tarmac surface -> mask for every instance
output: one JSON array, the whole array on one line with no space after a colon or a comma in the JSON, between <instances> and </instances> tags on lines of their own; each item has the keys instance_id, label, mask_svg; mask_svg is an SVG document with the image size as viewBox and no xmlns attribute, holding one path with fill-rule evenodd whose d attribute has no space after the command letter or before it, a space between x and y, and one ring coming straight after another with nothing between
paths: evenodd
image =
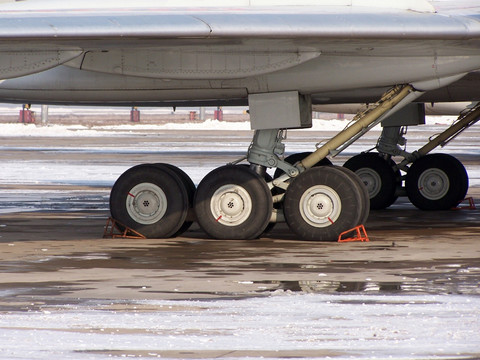
<instances>
[{"instance_id":1,"label":"tarmac surface","mask_svg":"<svg viewBox=\"0 0 480 360\"><path fill-rule=\"evenodd\" d=\"M24 170L0 175L0 350L0 359L94 358L130 357L137 358L343 358L393 357L406 358L480 358L480 209L463 209L428 213L415 209L403 196L388 210L373 211L365 224L370 242L308 242L297 240L285 224L277 224L271 232L251 241L221 241L208 239L195 223L182 237L171 239L112 239L102 237L107 218L109 186L123 170L140 162L171 162L192 173L196 183L211 169L241 156L250 138L250 132L238 132L230 138L228 132L198 132L190 138L190 132L170 131L146 138L146 134L77 138L1 138L0 160L5 168ZM323 316L329 317L330 338L303 338L302 346L290 344L287 332L276 332L289 301L300 303L312 317L302 326L300 314L291 317L298 333ZM472 185L467 195L479 203L480 187L477 178L480 162L473 148L476 136L475 132L452 152L467 165ZM387 321L385 327L406 334L368 340L357 332L370 331L361 319L371 311L377 312L377 324ZM448 313L438 316L438 307L420 311L416 322L405 327L411 313L395 313L398 304L439 304ZM329 133L297 133L292 136L293 149L299 151ZM122 336L132 335L130 346L119 336L101 340L103 325L94 323L99 315L107 316L104 321L120 322L105 327ZM216 305L233 313L219 317L213 328L203 325L194 326L191 322L207 323ZM163 332L140 318L147 315L163 317L155 321L177 323ZM351 333L339 330L338 321L349 311L354 311ZM426 334L439 336L445 342L443 347L427 339L420 340L422 325ZM332 303L344 304L327 315L317 313L319 304L328 308ZM140 331L145 336L154 334L164 342L149 342L150 337L140 337L136 347L134 339ZM222 141L223 147L201 152L212 141ZM257 344L258 336L267 331L281 340L264 339ZM224 339L227 326L238 327L238 334ZM126 315L139 317L137 325L126 325ZM29 351L25 350L25 341L30 335L35 339ZM52 169L66 172L57 183ZM374 134L361 140L369 147L375 138ZM413 135L414 142L422 143L423 131ZM175 342L180 335L197 345ZM46 179L37 166L46 167L51 178ZM333 162L341 164L350 154L346 153ZM210 345L198 343L200 337L211 339ZM55 346L52 339L61 339L65 346ZM93 181L84 173L93 167ZM193 313L209 314L193 319L188 317ZM181 138L189 142L188 148L181 148ZM364 309L351 310L357 304L364 304ZM389 323L390 315L401 322ZM441 321L424 323L425 319L436 319ZM82 172L77 178L72 169ZM265 309L258 314L251 309ZM120 156L113 149L120 147ZM236 335L239 343L231 342Z\"/></svg>"}]
</instances>

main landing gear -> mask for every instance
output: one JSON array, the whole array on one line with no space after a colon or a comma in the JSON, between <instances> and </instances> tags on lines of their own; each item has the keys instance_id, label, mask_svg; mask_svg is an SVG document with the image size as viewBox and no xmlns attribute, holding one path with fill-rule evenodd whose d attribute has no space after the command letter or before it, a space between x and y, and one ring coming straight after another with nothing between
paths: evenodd
<instances>
[{"instance_id":1,"label":"main landing gear","mask_svg":"<svg viewBox=\"0 0 480 360\"><path fill-rule=\"evenodd\" d=\"M187 230L192 222L192 209L196 215L196 219L202 228L210 237L218 239L251 239L260 236L269 225L274 207L272 193L264 178L248 167L239 165L229 165L213 170L200 182L194 197L190 179L178 168L164 164L144 164L133 167L120 176L112 189L110 203L112 217L127 226L150 238L165 238L177 236ZM358 177L352 172L344 168L331 166L319 166L303 172L290 183L284 195L285 199L281 208L289 227L303 239L324 241L335 240L342 231L364 223L368 215L369 202L366 190Z\"/></svg>"},{"instance_id":2,"label":"main landing gear","mask_svg":"<svg viewBox=\"0 0 480 360\"><path fill-rule=\"evenodd\" d=\"M446 210L456 207L465 197L468 190L469 182L466 170L462 163L451 155L438 153L432 154L428 153L439 145L443 146L480 119L480 105L477 105L459 117L455 123L443 132L432 139L420 149L410 154L398 146L405 144L403 129L399 125L393 126L385 126L376 148L379 152L363 153L355 156L347 161L344 166L353 171L359 176L367 187L370 199L371 209L383 209L392 205L399 195L406 195L412 204L423 210ZM405 159L397 164L392 160L392 156L400 156ZM406 176L401 175L400 170L405 172Z\"/></svg>"},{"instance_id":3,"label":"main landing gear","mask_svg":"<svg viewBox=\"0 0 480 360\"><path fill-rule=\"evenodd\" d=\"M120 176L112 189L110 200L111 215L114 219L150 238L166 238L180 235L195 220L210 237L218 239L251 239L260 236L271 223L285 220L291 230L302 239L328 241L337 240L340 233L362 224L366 221L369 213L370 201L366 187L355 173L346 168L333 166L325 159L327 154L397 105L402 99L407 98L414 92L409 85L394 89L385 95L378 104L381 109L375 111L342 132L314 152L283 159L284 145L284 130L267 128L257 129L247 155L249 166L237 165L227 165L211 171L200 183L196 190L189 176L175 166L164 164L145 164L133 167ZM299 127L311 125L311 103L308 98L295 92L288 93L251 95L249 100L252 123L258 124L258 108L266 106L280 111L267 121L285 127ZM267 167L280 169L272 181L266 173ZM291 124L291 117L299 119L297 124ZM260 111L261 115L275 113ZM292 109L298 111L292 116Z\"/></svg>"}]
</instances>

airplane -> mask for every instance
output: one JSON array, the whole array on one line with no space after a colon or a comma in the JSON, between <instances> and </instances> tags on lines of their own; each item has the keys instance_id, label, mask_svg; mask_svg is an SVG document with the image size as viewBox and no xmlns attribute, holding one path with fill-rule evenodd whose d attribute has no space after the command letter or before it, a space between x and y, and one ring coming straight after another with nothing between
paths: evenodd
<instances>
[{"instance_id":1,"label":"airplane","mask_svg":"<svg viewBox=\"0 0 480 360\"><path fill-rule=\"evenodd\" d=\"M480 56L480 7L475 1L379 0L295 0L257 0L203 1L183 0L91 1L28 0L0 2L0 101L14 103L158 106L248 105L254 135L246 156L247 164L228 164L212 171L196 187L186 173L172 164L141 164L128 170L115 182L110 195L110 211L114 219L150 238L166 238L181 235L195 220L210 237L218 239L251 239L260 236L269 224L284 220L298 237L307 240L331 241L344 231L364 223L369 216L370 196L360 177L344 167L328 166L326 157L379 123L387 121L409 108L416 122L421 122L421 112L411 110L419 102L479 101ZM468 178L462 163L447 154L429 154L427 148L409 158L406 185L409 196L427 208L443 208L459 201L468 186ZM357 115L351 126L333 137L324 145L297 161L284 157L286 129L309 128L312 123L312 104L375 103L371 109ZM368 155L388 169L387 196L390 202L397 179L389 160L375 154ZM266 174L267 167L280 169L278 176L271 180ZM401 134L394 134L393 147ZM477 118L476 108L468 117Z\"/></svg>"}]
</instances>

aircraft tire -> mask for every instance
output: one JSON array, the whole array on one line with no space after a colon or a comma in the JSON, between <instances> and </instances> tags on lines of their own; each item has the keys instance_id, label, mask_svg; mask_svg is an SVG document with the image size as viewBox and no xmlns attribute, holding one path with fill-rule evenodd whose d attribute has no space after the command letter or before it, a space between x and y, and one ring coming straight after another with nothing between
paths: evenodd
<instances>
[{"instance_id":1,"label":"aircraft tire","mask_svg":"<svg viewBox=\"0 0 480 360\"><path fill-rule=\"evenodd\" d=\"M110 196L110 210L113 218L128 227L134 229L148 238L168 238L177 234L184 224L188 213L189 201L187 190L182 180L170 167L162 164L142 164L129 169L118 178L113 187Z\"/></svg>"},{"instance_id":2,"label":"aircraft tire","mask_svg":"<svg viewBox=\"0 0 480 360\"><path fill-rule=\"evenodd\" d=\"M181 169L171 164L163 163L157 163L153 165L161 167L165 166L172 170L180 179L187 190L188 204L189 211L193 212L193 200L195 195L196 187L194 183L190 177ZM193 223L193 221L187 217L187 219L182 226L172 237L175 237L180 235L187 231Z\"/></svg>"},{"instance_id":3,"label":"aircraft tire","mask_svg":"<svg viewBox=\"0 0 480 360\"><path fill-rule=\"evenodd\" d=\"M411 166L407 174L406 181L406 189L409 200L418 208L424 210L447 210L456 207L464 198L468 189L468 176L464 166L458 160L452 156L447 154L428 154L416 160Z\"/></svg>"},{"instance_id":4,"label":"aircraft tire","mask_svg":"<svg viewBox=\"0 0 480 360\"><path fill-rule=\"evenodd\" d=\"M258 237L266 228L270 221L273 208L272 195L264 179L247 167L243 166L227 165L209 172L200 183L195 194L194 207L198 222L202 229L210 236L217 239L253 239Z\"/></svg>"},{"instance_id":5,"label":"aircraft tire","mask_svg":"<svg viewBox=\"0 0 480 360\"><path fill-rule=\"evenodd\" d=\"M288 156L284 159L284 161L292 165L304 159L309 155L313 153L311 152L303 152L299 153L295 153ZM316 164L315 163L314 167L321 166L328 166L332 165L332 163L328 158L324 158ZM279 177L284 174L283 170L279 168L277 168L274 173L274 177L275 179Z\"/></svg>"},{"instance_id":6,"label":"aircraft tire","mask_svg":"<svg viewBox=\"0 0 480 360\"><path fill-rule=\"evenodd\" d=\"M270 232L275 227L276 223L274 222L270 222L267 226L263 232L266 233ZM270 174L266 173L265 172L264 179L266 183L267 183L273 180L273 179ZM272 196L278 194L277 188L274 187L271 191L272 195ZM249 169L250 169L250 164L240 164L240 166L243 166ZM278 204L273 204L274 207L280 203L276 203Z\"/></svg>"},{"instance_id":7,"label":"aircraft tire","mask_svg":"<svg viewBox=\"0 0 480 360\"><path fill-rule=\"evenodd\" d=\"M396 164L391 160L387 161L377 153L363 153L350 158L343 166L353 171L359 176L367 190L370 200L370 209L375 210L387 208L397 200L396 190L397 186L401 185L401 175L399 170L395 171L393 167Z\"/></svg>"},{"instance_id":8,"label":"aircraft tire","mask_svg":"<svg viewBox=\"0 0 480 360\"><path fill-rule=\"evenodd\" d=\"M368 218L370 210L370 200L367 188L366 187L360 177L354 172L347 168L339 166L334 167L341 171L342 171L346 174L353 180L354 180L357 186L357 190L362 197L363 203L362 215L359 220L359 224L365 224Z\"/></svg>"},{"instance_id":9,"label":"aircraft tire","mask_svg":"<svg viewBox=\"0 0 480 360\"><path fill-rule=\"evenodd\" d=\"M284 215L289 228L303 239L315 241L336 241L340 233L357 226L364 217L365 206L362 193L358 190L358 183L347 173L334 167L324 166L309 169L293 179L286 192L284 203Z\"/></svg>"}]
</instances>

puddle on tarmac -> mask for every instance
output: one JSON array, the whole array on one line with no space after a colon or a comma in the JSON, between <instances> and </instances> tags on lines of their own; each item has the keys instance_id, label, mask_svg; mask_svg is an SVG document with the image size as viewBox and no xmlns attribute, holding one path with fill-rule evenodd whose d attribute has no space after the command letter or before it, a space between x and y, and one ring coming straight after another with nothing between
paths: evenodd
<instances>
[{"instance_id":1,"label":"puddle on tarmac","mask_svg":"<svg viewBox=\"0 0 480 360\"><path fill-rule=\"evenodd\" d=\"M358 293L381 294L394 294L398 293L409 294L457 294L480 295L480 280L478 276L471 279L464 279L464 281L458 281L458 279L436 279L416 281L392 282L362 281L330 281L326 280L316 281L256 281L252 282L260 287L260 292L272 289L272 285L276 286L275 290L280 290L294 292L313 293L317 294L326 293ZM266 285L263 289L261 285Z\"/></svg>"},{"instance_id":2,"label":"puddle on tarmac","mask_svg":"<svg viewBox=\"0 0 480 360\"><path fill-rule=\"evenodd\" d=\"M19 212L37 212L41 211L58 212L71 212L85 210L95 210L104 211L108 210L108 201L109 195L107 191L103 190L72 190L44 190L26 191L3 189L0 198L1 205L0 214L5 214Z\"/></svg>"}]
</instances>

